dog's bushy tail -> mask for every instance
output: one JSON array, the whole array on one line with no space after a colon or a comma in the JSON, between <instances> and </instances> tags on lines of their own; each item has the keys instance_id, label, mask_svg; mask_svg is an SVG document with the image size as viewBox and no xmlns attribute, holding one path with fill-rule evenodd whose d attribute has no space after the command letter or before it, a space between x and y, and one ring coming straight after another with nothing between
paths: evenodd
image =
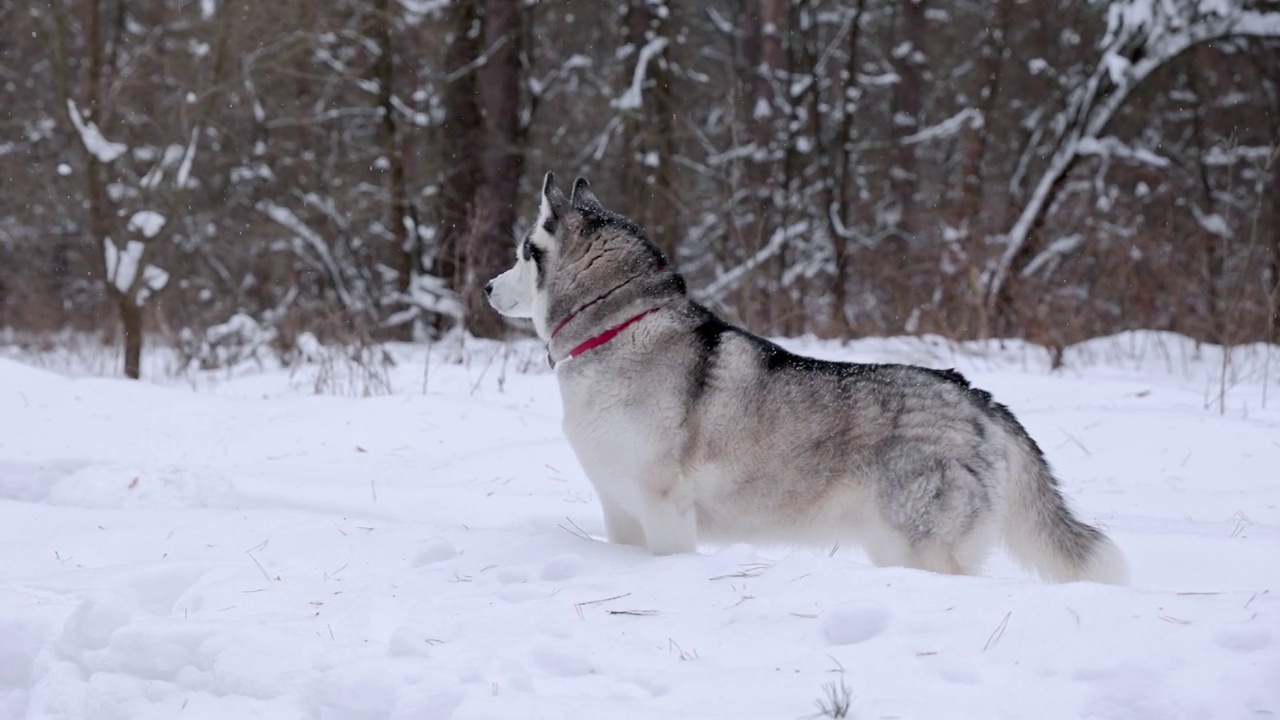
<instances>
[{"instance_id":1,"label":"dog's bushy tail","mask_svg":"<svg viewBox=\"0 0 1280 720\"><path fill-rule=\"evenodd\" d=\"M1040 449L1008 411L1001 408L1001 420L1010 435L1012 464L1006 498L1005 541L1008 550L1017 562L1046 580L1054 582L1089 581L1120 585L1127 584L1129 574L1127 561L1118 546L1099 529L1083 522L1073 515Z\"/></svg>"}]
</instances>

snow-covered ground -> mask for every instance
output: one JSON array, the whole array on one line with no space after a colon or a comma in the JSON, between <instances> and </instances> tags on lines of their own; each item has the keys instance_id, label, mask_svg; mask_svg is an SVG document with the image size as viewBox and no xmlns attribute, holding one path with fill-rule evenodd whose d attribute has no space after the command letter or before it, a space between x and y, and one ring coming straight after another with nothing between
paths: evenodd
<instances>
[{"instance_id":1,"label":"snow-covered ground","mask_svg":"<svg viewBox=\"0 0 1280 720\"><path fill-rule=\"evenodd\" d=\"M466 350L395 348L398 364L384 377L347 376L341 363L320 362L298 371L250 369L151 384L85 377L0 358L0 718L299 718L436 720L474 718L796 718L816 716L832 689L848 689L853 718L1263 718L1280 716L1280 348L1265 382L1265 348L1238 350L1224 367L1221 353L1175 337L1143 333L1098 340L1068 352L1066 369L1048 372L1045 352L1016 343L1000 349L911 340L787 344L826 357L955 366L1011 406L1044 447L1081 514L1108 526L1133 567L1133 587L1041 584L995 557L985 577L959 578L868 566L858 550L706 547L697 555L656 558L605 542L595 499L560 431L558 390L536 347L470 344Z\"/></svg>"}]
</instances>

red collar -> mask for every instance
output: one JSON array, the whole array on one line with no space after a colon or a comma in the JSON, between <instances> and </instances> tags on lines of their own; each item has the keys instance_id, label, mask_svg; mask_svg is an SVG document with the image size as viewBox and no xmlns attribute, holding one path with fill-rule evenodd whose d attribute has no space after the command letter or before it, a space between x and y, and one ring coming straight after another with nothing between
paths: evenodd
<instances>
[{"instance_id":1,"label":"red collar","mask_svg":"<svg viewBox=\"0 0 1280 720\"><path fill-rule=\"evenodd\" d=\"M569 357L576 357L590 350L600 346L608 342L628 327L661 308L654 307L633 317L621 324L591 338L572 349L569 353Z\"/></svg>"}]
</instances>

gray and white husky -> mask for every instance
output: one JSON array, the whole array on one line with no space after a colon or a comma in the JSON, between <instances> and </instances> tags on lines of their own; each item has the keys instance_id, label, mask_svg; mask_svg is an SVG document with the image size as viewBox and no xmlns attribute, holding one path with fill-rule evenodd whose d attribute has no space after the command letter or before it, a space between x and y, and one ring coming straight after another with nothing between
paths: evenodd
<instances>
[{"instance_id":1,"label":"gray and white husky","mask_svg":"<svg viewBox=\"0 0 1280 720\"><path fill-rule=\"evenodd\" d=\"M802 357L728 323L689 298L683 278L634 222L604 208L581 177L566 199L550 173L545 177L536 221L518 246L515 266L485 285L490 304L504 316L531 319L554 364L564 406L564 432L600 500L609 541L639 546L654 554L693 552L700 540L818 545L859 543L873 562L955 574L977 574L993 547L1001 540L1015 559L1047 580L1125 583L1125 557L1110 539L1072 514L1040 449L1007 408L954 371L911 366L840 363Z\"/></svg>"}]
</instances>

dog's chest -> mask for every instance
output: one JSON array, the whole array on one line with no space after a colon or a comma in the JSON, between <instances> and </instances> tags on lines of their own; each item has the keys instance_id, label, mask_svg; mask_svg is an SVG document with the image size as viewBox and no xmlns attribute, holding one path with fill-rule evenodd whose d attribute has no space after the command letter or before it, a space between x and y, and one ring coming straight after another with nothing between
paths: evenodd
<instances>
[{"instance_id":1,"label":"dog's chest","mask_svg":"<svg viewBox=\"0 0 1280 720\"><path fill-rule=\"evenodd\" d=\"M591 378L562 378L560 382L564 411L563 431L584 469L593 482L640 473L662 459L671 457L676 440L672 431L678 432L679 416L664 398L660 390L646 392L635 384Z\"/></svg>"},{"instance_id":2,"label":"dog's chest","mask_svg":"<svg viewBox=\"0 0 1280 720\"><path fill-rule=\"evenodd\" d=\"M624 454L633 449L637 451L647 449L656 439L655 425L663 419L654 398L646 398L632 388L617 384L561 382L564 411L564 428L575 448L602 447Z\"/></svg>"}]
</instances>

